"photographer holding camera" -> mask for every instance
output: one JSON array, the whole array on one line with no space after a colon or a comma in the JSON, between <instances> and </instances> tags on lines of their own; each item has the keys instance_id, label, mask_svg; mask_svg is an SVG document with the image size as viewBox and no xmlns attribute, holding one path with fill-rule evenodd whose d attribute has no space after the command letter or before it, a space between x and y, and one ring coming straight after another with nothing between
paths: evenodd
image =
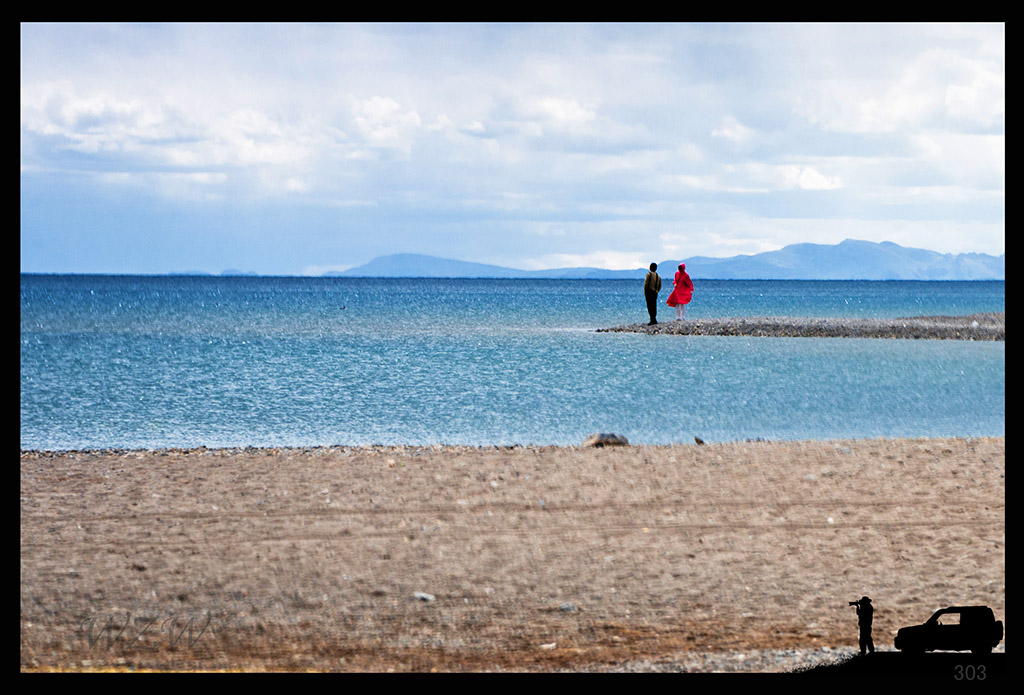
<instances>
[{"instance_id":1,"label":"photographer holding camera","mask_svg":"<svg viewBox=\"0 0 1024 695\"><path fill-rule=\"evenodd\" d=\"M871 635L871 631L873 615L873 609L870 597L864 596L858 601L852 601L847 604L851 606L856 606L860 631L859 643L861 656L867 652L874 653L874 647Z\"/></svg>"}]
</instances>

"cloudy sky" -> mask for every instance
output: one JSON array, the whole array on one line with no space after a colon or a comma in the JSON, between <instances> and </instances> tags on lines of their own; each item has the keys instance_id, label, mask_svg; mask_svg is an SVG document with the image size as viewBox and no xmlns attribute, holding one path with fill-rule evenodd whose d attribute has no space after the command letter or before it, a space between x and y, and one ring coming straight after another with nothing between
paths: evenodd
<instances>
[{"instance_id":1,"label":"cloudy sky","mask_svg":"<svg viewBox=\"0 0 1024 695\"><path fill-rule=\"evenodd\" d=\"M946 252L1004 253L1005 27L1001 24L256 24L22 24L21 31L21 268L23 272L156 273L235 269L275 275L313 274L360 265L382 254L410 252L530 269L576 266L633 268L668 259L757 253L800 242L834 244L850 237Z\"/></svg>"}]
</instances>

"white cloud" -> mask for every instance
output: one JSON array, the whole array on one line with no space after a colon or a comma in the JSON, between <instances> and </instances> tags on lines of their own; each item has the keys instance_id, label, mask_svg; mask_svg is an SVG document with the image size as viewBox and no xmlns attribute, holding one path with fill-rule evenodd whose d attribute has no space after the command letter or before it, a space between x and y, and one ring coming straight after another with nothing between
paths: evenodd
<instances>
[{"instance_id":1,"label":"white cloud","mask_svg":"<svg viewBox=\"0 0 1024 695\"><path fill-rule=\"evenodd\" d=\"M635 269L649 265L648 254L634 251L602 250L598 250L580 254L566 253L547 254L527 260L524 269L546 269L568 267L594 267L617 270Z\"/></svg>"},{"instance_id":2,"label":"white cloud","mask_svg":"<svg viewBox=\"0 0 1024 695\"><path fill-rule=\"evenodd\" d=\"M895 205L910 222L946 213L988 250L1003 243L994 221L1002 216L1005 182L1005 53L1004 26L947 24L363 25L22 25L22 178L56 190L55 182L84 179L101 186L137 187L177 203L222 200L296 205L322 218L344 218L388 254L411 242L406 220L417 219L417 244L435 243L444 254L461 258L469 227L495 257L546 258L546 262L645 266L662 233L688 223L707 231L691 242L704 255L720 255L831 237L824 210L858 210L866 220L886 219ZM872 233L920 234L916 247L946 238L922 226L871 226ZM776 219L781 210L813 223L779 225ZM37 217L23 214L23 234L30 239ZM865 238L843 224L842 238Z\"/></svg>"},{"instance_id":3,"label":"white cloud","mask_svg":"<svg viewBox=\"0 0 1024 695\"><path fill-rule=\"evenodd\" d=\"M784 174L785 178L790 181L795 181L795 186L805 190L831 190L842 188L842 181L837 177L830 177L826 176L813 167L808 166L802 167L784 167Z\"/></svg>"},{"instance_id":4,"label":"white cloud","mask_svg":"<svg viewBox=\"0 0 1024 695\"><path fill-rule=\"evenodd\" d=\"M985 128L1002 123L1005 118L1005 76L990 66L975 65L976 69L972 77L960 84L947 85L945 93L945 106L950 117L956 121Z\"/></svg>"},{"instance_id":5,"label":"white cloud","mask_svg":"<svg viewBox=\"0 0 1024 695\"><path fill-rule=\"evenodd\" d=\"M342 199L330 199L325 202L327 206L335 208L350 208L375 207L379 205L378 201L368 200Z\"/></svg>"},{"instance_id":6,"label":"white cloud","mask_svg":"<svg viewBox=\"0 0 1024 695\"><path fill-rule=\"evenodd\" d=\"M224 172L100 172L94 177L100 182L113 186L141 189L148 192L153 191L168 199L178 201L221 201L227 196L225 187L229 182L229 178Z\"/></svg>"},{"instance_id":7,"label":"white cloud","mask_svg":"<svg viewBox=\"0 0 1024 695\"><path fill-rule=\"evenodd\" d=\"M31 133L62 138L57 151L71 151L89 154L119 153L125 165L147 167L155 164L181 168L240 167L259 165L291 165L305 161L310 156L305 134L289 129L256 108L232 110L203 121L200 114L182 112L150 97L123 99L99 92L82 94L68 80L23 89L22 110L22 126Z\"/></svg>"},{"instance_id":8,"label":"white cloud","mask_svg":"<svg viewBox=\"0 0 1024 695\"><path fill-rule=\"evenodd\" d=\"M365 100L356 100L352 107L353 120L358 129L372 145L406 149L410 148L412 138L421 125L420 115L414 110L404 110L398 102L389 97L375 96Z\"/></svg>"},{"instance_id":9,"label":"white cloud","mask_svg":"<svg viewBox=\"0 0 1024 695\"><path fill-rule=\"evenodd\" d=\"M695 256L726 257L737 255L747 255L776 250L782 247L774 234L757 235L743 229L735 230L729 228L728 232L716 231L704 223L698 231L682 233L662 233L659 237L665 255L681 259Z\"/></svg>"},{"instance_id":10,"label":"white cloud","mask_svg":"<svg viewBox=\"0 0 1024 695\"><path fill-rule=\"evenodd\" d=\"M164 105L139 98L119 98L103 92L80 94L70 80L51 82L22 87L22 128L46 136L62 136L66 149L86 153L121 151L130 153L146 141L180 137L180 127L175 117L169 113Z\"/></svg>"},{"instance_id":11,"label":"white cloud","mask_svg":"<svg viewBox=\"0 0 1024 695\"><path fill-rule=\"evenodd\" d=\"M986 59L971 58L949 49L932 49L923 51L888 80L864 82L853 79L838 79L825 82L800 100L802 112L826 130L855 133L889 133L907 130L961 127L986 129L1002 124L1005 117L1005 80L1002 63Z\"/></svg>"},{"instance_id":12,"label":"white cloud","mask_svg":"<svg viewBox=\"0 0 1024 695\"><path fill-rule=\"evenodd\" d=\"M724 138L738 144L744 144L752 139L754 131L741 123L733 116L727 116L722 120L721 125L711 131L712 136Z\"/></svg>"},{"instance_id":13,"label":"white cloud","mask_svg":"<svg viewBox=\"0 0 1024 695\"><path fill-rule=\"evenodd\" d=\"M947 181L970 187L972 183L982 188L1003 188L1005 172L1005 137L1001 135L980 135L937 132L914 135L911 140L922 163L941 173Z\"/></svg>"},{"instance_id":14,"label":"white cloud","mask_svg":"<svg viewBox=\"0 0 1024 695\"><path fill-rule=\"evenodd\" d=\"M839 176L823 174L816 166L789 164L768 164L756 162L748 162L740 164L719 166L710 172L701 174L684 174L671 176L670 180L685 188L726 193L755 193L759 194L796 189L809 190L834 190L843 188L843 181Z\"/></svg>"},{"instance_id":15,"label":"white cloud","mask_svg":"<svg viewBox=\"0 0 1024 695\"><path fill-rule=\"evenodd\" d=\"M529 112L540 117L553 127L559 130L573 131L578 130L594 121L596 117L596 111L592 108L583 105L575 99L559 97L545 96L531 100L528 108Z\"/></svg>"}]
</instances>

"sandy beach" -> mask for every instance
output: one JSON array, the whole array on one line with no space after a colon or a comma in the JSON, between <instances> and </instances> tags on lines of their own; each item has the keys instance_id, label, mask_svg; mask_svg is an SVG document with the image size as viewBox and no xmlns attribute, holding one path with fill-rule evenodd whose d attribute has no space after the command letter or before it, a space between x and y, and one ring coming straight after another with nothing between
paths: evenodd
<instances>
[{"instance_id":1,"label":"sandy beach","mask_svg":"<svg viewBox=\"0 0 1024 695\"><path fill-rule=\"evenodd\" d=\"M895 629L924 621L937 606L986 603L1005 621L1005 458L1003 437L605 447L415 447L54 452L21 452L21 670L69 669L408 671L785 671L855 649L856 617L848 602L869 594L876 605L874 639L879 650L891 650Z\"/></svg>"}]
</instances>

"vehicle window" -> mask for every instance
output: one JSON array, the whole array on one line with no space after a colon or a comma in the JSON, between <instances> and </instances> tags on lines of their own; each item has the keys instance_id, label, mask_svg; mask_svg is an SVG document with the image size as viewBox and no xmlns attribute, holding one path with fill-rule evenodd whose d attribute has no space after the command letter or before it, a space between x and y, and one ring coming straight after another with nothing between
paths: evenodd
<instances>
[{"instance_id":1,"label":"vehicle window","mask_svg":"<svg viewBox=\"0 0 1024 695\"><path fill-rule=\"evenodd\" d=\"M980 613L976 612L972 612L963 614L960 621L962 624L967 623L973 624L981 622L983 617Z\"/></svg>"}]
</instances>

